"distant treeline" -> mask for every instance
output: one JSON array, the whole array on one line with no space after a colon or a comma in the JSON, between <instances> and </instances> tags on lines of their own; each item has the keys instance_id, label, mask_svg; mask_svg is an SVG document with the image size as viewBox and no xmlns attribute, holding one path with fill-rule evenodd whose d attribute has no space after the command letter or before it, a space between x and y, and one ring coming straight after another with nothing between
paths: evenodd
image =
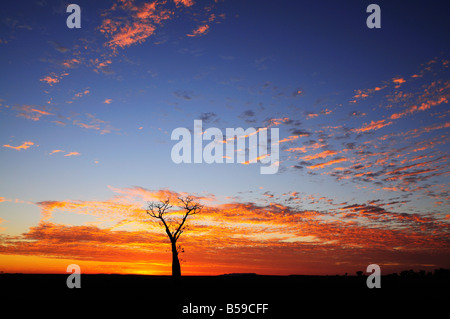
<instances>
[{"instance_id":1,"label":"distant treeline","mask_svg":"<svg viewBox=\"0 0 450 319\"><path fill-rule=\"evenodd\" d=\"M413 269L405 270L401 271L398 275L398 273L393 273L385 275L394 277L398 276L403 277L449 277L450 275L450 269L439 268L441 269L436 269L433 271L427 271L423 270L415 271ZM366 274L362 271L357 271L356 274L358 276L362 276Z\"/></svg>"}]
</instances>

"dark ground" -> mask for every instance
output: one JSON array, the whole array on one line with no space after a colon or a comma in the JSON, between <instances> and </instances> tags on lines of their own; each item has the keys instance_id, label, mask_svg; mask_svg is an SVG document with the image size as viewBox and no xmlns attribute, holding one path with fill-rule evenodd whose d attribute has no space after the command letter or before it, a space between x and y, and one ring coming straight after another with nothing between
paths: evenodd
<instances>
[{"instance_id":1,"label":"dark ground","mask_svg":"<svg viewBox=\"0 0 450 319\"><path fill-rule=\"evenodd\" d=\"M441 300L450 301L450 277L420 277L382 276L380 289L366 287L366 277L346 276L271 276L249 275L227 276L186 276L175 282L171 277L163 276L123 275L81 275L81 288L69 289L66 284L67 275L5 274L0 274L0 300L44 299L49 300L130 300L140 302L171 305L168 309L178 318L189 317L182 314L182 307L191 303L197 305L215 305L223 310L221 315L217 310L214 317L232 317L226 314L226 303L267 303L269 309L265 314L253 315L249 318L273 318L276 313L294 311L308 300L344 300L348 301L363 300L367 302L378 300ZM209 317L209 314L195 315L196 318Z\"/></svg>"}]
</instances>

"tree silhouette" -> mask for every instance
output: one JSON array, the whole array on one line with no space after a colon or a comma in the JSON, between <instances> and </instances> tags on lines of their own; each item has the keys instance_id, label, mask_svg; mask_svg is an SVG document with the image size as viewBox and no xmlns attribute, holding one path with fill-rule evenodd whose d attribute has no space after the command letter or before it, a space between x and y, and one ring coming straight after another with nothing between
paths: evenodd
<instances>
[{"instance_id":1,"label":"tree silhouette","mask_svg":"<svg viewBox=\"0 0 450 319\"><path fill-rule=\"evenodd\" d=\"M203 206L196 202L192 196L178 197L179 201L176 206L181 207L184 212L182 219L176 219L171 216L172 212L168 211L173 207L170 202L169 198L163 201L157 202L149 202L146 210L147 214L153 218L160 220L161 224L163 225L171 243L172 257L172 277L177 278L181 277L181 269L178 254L184 250L180 245L177 245L177 241L186 228L186 221L189 216L199 213L203 207Z\"/></svg>"}]
</instances>

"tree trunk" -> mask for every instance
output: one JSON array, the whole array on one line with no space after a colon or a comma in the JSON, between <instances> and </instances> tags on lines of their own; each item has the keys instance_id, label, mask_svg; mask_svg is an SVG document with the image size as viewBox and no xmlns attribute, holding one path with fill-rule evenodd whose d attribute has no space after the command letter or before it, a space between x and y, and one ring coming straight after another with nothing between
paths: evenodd
<instances>
[{"instance_id":1,"label":"tree trunk","mask_svg":"<svg viewBox=\"0 0 450 319\"><path fill-rule=\"evenodd\" d=\"M172 277L175 278L180 278L181 276L181 269L176 245L176 241L172 241Z\"/></svg>"}]
</instances>

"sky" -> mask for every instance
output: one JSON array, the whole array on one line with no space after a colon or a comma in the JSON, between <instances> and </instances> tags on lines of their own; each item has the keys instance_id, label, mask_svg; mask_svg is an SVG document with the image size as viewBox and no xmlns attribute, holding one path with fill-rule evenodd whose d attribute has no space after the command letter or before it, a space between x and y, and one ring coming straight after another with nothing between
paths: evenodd
<instances>
[{"instance_id":1,"label":"sky","mask_svg":"<svg viewBox=\"0 0 450 319\"><path fill-rule=\"evenodd\" d=\"M272 275L307 274L354 274L372 264L380 265L382 273L450 267L449 152L449 97L450 91L449 4L442 1L377 1L381 11L381 28L368 28L366 7L374 1L156 0L75 1L81 9L81 28L68 28L67 1L38 0L3 3L0 19L0 272L65 273L68 264L79 264L83 273L118 273L166 275L171 273L171 248L163 227L144 213L148 202L191 195L204 206L202 212L188 218L189 229L180 238L183 275L210 275L245 272ZM227 128L279 129L279 165L276 174L260 174L261 163L174 163L170 153L177 142L170 137L177 127L194 132L194 120L202 120L203 129L216 128L225 133Z\"/></svg>"}]
</instances>

